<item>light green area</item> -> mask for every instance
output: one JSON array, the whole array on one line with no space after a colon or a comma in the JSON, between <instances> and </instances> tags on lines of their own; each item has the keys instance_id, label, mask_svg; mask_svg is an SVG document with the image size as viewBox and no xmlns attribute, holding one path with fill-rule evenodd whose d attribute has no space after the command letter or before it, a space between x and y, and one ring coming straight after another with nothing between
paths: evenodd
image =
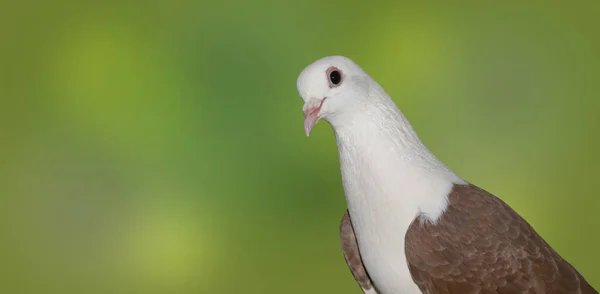
<instances>
[{"instance_id":1,"label":"light green area","mask_svg":"<svg viewBox=\"0 0 600 294\"><path fill-rule=\"evenodd\" d=\"M600 287L600 216L600 194L596 185L600 175L600 29L599 6L595 1L533 4L533 1L456 3L411 5L392 0L376 3L360 1L213 1L67 1L3 1L0 9L0 293L175 293L360 293L344 263L338 240L338 224L345 208L333 135L327 123L319 123L308 139L303 132L301 106L294 82L304 66L321 57L340 54L354 59L381 84L395 100L432 151L463 177L503 198L530 221L541 234L596 287Z\"/></svg>"}]
</instances>

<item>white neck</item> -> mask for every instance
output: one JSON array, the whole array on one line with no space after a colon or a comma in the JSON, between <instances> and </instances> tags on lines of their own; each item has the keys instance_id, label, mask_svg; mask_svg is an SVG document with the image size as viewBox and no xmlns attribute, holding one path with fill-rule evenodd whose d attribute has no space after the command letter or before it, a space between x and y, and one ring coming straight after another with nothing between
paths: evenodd
<instances>
[{"instance_id":1,"label":"white neck","mask_svg":"<svg viewBox=\"0 0 600 294\"><path fill-rule=\"evenodd\" d=\"M402 211L411 214L422 214L435 222L447 206L447 196L454 184L465 184L466 182L453 172L433 155L421 141L405 117L387 95L376 95L382 98L365 105L351 115L329 119L334 129L339 152L341 168L348 205L352 206L360 201L361 205L372 206L378 203L385 205L393 202L403 207ZM380 192L367 195L358 193L358 190Z\"/></svg>"}]
</instances>

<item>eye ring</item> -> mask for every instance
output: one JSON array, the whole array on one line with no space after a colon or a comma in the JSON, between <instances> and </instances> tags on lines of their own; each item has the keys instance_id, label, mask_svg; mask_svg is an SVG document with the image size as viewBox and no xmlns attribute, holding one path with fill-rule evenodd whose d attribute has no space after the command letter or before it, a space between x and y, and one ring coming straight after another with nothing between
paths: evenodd
<instances>
[{"instance_id":1,"label":"eye ring","mask_svg":"<svg viewBox=\"0 0 600 294\"><path fill-rule=\"evenodd\" d=\"M332 88L337 87L341 85L344 79L344 75L341 70L340 70L336 67L331 66L333 67L328 68L326 72L327 80L328 78L329 87Z\"/></svg>"}]
</instances>

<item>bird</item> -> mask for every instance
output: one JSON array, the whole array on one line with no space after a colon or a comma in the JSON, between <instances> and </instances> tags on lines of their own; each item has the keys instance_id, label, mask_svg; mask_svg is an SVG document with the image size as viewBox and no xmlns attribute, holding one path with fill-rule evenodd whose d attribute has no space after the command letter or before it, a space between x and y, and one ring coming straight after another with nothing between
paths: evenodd
<instances>
[{"instance_id":1,"label":"bird","mask_svg":"<svg viewBox=\"0 0 600 294\"><path fill-rule=\"evenodd\" d=\"M364 294L458 293L462 294L481 293L598 293L571 264L559 255L534 229L528 222L500 198L460 177L433 154L420 139L406 117L380 85L352 60L343 56L329 56L314 61L301 71L296 81L298 94L303 99L304 130L307 137L319 120L325 120L332 127L338 151L343 190L347 206L340 225L340 240L344 258L354 278Z\"/></svg>"}]
</instances>

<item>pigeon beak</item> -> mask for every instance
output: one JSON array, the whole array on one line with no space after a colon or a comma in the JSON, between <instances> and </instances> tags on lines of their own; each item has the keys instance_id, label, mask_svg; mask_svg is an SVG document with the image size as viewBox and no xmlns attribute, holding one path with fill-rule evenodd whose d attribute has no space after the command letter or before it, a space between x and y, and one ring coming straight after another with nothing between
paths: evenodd
<instances>
[{"instance_id":1,"label":"pigeon beak","mask_svg":"<svg viewBox=\"0 0 600 294\"><path fill-rule=\"evenodd\" d=\"M308 137L312 129L320 119L320 116L319 116L322 105L326 98L318 99L312 98L304 104L303 108L304 118L304 129Z\"/></svg>"}]
</instances>

